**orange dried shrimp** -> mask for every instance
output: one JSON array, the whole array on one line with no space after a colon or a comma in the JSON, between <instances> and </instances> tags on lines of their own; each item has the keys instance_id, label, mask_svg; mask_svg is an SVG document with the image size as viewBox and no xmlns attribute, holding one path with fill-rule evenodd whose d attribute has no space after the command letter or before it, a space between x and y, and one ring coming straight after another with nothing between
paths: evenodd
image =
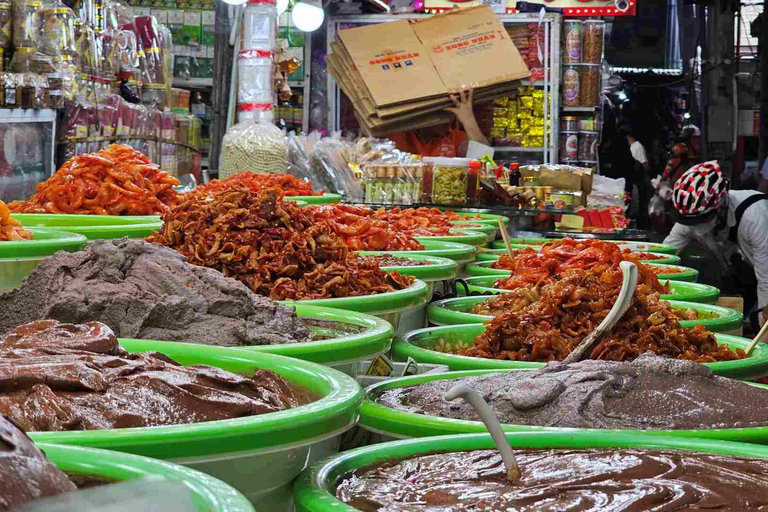
<instances>
[{"instance_id":1,"label":"orange dried shrimp","mask_svg":"<svg viewBox=\"0 0 768 512\"><path fill-rule=\"evenodd\" d=\"M173 188L179 181L163 171L140 152L126 145L116 144L96 153L73 157L61 166L53 177L38 185L35 194L24 202L15 201L9 205L10 211L18 213L90 214L105 215L145 215L162 214L179 201L177 193Z\"/></svg>"},{"instance_id":2,"label":"orange dried shrimp","mask_svg":"<svg viewBox=\"0 0 768 512\"><path fill-rule=\"evenodd\" d=\"M617 269L621 261L631 261L638 265L639 281L651 287L655 292L666 292L666 288L659 283L657 276L665 267L651 267L641 263L635 254L630 252L623 252L619 246L613 243L597 240L578 241L567 238L561 241L545 244L539 251L529 248L513 251L513 255L503 254L490 268L510 270L512 273L510 277L496 282L494 288L511 289L555 281L560 273L573 269L587 269L602 270Z\"/></svg>"},{"instance_id":3,"label":"orange dried shrimp","mask_svg":"<svg viewBox=\"0 0 768 512\"><path fill-rule=\"evenodd\" d=\"M279 189L269 189L256 196L246 189L223 191L210 198L194 194L185 196L182 203L172 208L163 218L163 229L147 240L171 247L187 257L190 263L213 268L246 284L253 292L278 300L293 300L356 296L390 292L408 287L413 281L413 277L384 272L373 258L359 259L336 233L329 223L315 218L308 210L283 199Z\"/></svg>"},{"instance_id":4,"label":"orange dried shrimp","mask_svg":"<svg viewBox=\"0 0 768 512\"><path fill-rule=\"evenodd\" d=\"M11 212L8 206L2 201L0 201L0 241L32 240L33 236L32 233L24 229L19 221L10 217Z\"/></svg>"},{"instance_id":5,"label":"orange dried shrimp","mask_svg":"<svg viewBox=\"0 0 768 512\"><path fill-rule=\"evenodd\" d=\"M248 172L242 172L221 180L214 180L197 188L194 193L200 193L208 195L213 195L219 192L243 187L257 194L269 188L277 188L281 189L285 197L296 196L318 196L323 195L324 191L314 191L310 182L296 178L287 174L263 174Z\"/></svg>"},{"instance_id":6,"label":"orange dried shrimp","mask_svg":"<svg viewBox=\"0 0 768 512\"><path fill-rule=\"evenodd\" d=\"M594 269L568 269L556 280L538 289L538 299L520 309L515 307L514 299L510 299L513 309L500 314L486 324L486 330L476 338L473 347L458 352L462 355L498 359L545 362L563 360L589 333L593 332L611 309L621 288L622 274L618 269ZM682 327L673 308L646 284L640 283L636 289L629 308L611 332L603 337L591 353L591 358L618 361L630 361L647 351L676 358L701 362L727 361L746 357L743 350L731 351L727 345L718 345L713 334L700 325L688 330Z\"/></svg>"}]
</instances>

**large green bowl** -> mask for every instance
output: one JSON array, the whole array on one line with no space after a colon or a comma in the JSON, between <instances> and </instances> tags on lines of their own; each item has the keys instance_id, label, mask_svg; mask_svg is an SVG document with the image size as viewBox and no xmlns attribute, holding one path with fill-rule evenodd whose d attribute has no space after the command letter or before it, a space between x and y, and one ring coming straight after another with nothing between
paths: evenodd
<instances>
[{"instance_id":1,"label":"large green bowl","mask_svg":"<svg viewBox=\"0 0 768 512\"><path fill-rule=\"evenodd\" d=\"M476 370L422 375L392 379L366 388L364 400L360 410L360 426L385 437L397 439L466 433L479 433L488 432L482 421L468 421L414 413L396 409L375 402L375 398L385 391L393 389L411 387L438 380L451 380L461 378L526 370ZM714 439L768 444L768 427L739 428L690 430L655 430L623 429L619 432L636 435L687 437ZM606 429L565 428L502 424L502 428L507 432L544 432L577 435L585 433L606 433ZM750 384L767 390L768 386L757 384ZM618 430L610 430L611 435Z\"/></svg>"},{"instance_id":2,"label":"large green bowl","mask_svg":"<svg viewBox=\"0 0 768 512\"><path fill-rule=\"evenodd\" d=\"M476 247L470 245L452 242L437 241L431 237L427 237L419 241L425 248L412 251L385 251L381 254L391 254L397 256L407 257L411 255L421 255L448 258L457 262L460 267L475 260L475 255L477 251Z\"/></svg>"},{"instance_id":3,"label":"large green bowl","mask_svg":"<svg viewBox=\"0 0 768 512\"><path fill-rule=\"evenodd\" d=\"M163 226L159 215L139 216L95 215L67 214L14 214L11 216L18 220L26 227L40 227L81 234L90 240L119 238L123 237L138 238L143 238L151 235L153 230L159 230Z\"/></svg>"},{"instance_id":4,"label":"large green bowl","mask_svg":"<svg viewBox=\"0 0 768 512\"><path fill-rule=\"evenodd\" d=\"M490 268L494 261L485 261L471 265L467 265L464 270L467 275L472 277L495 276L499 279L510 276L512 271L501 269ZM668 268L677 267L675 268L686 269L682 272L656 274L660 280L695 282L698 277L698 271L692 268L675 265L664 265L653 263L647 265L655 267Z\"/></svg>"},{"instance_id":5,"label":"large green bowl","mask_svg":"<svg viewBox=\"0 0 768 512\"><path fill-rule=\"evenodd\" d=\"M294 200L298 202L303 202L309 205L340 203L343 197L339 194L331 193L327 193L327 192L320 196L295 196L285 197L286 200Z\"/></svg>"},{"instance_id":6,"label":"large green bowl","mask_svg":"<svg viewBox=\"0 0 768 512\"><path fill-rule=\"evenodd\" d=\"M429 256L417 253L407 252L403 257L419 261L427 262L427 264L415 266L385 266L380 268L388 272L396 271L402 275L408 275L416 278L428 283L455 279L458 274L458 263L454 260L448 258ZM378 256L385 255L390 253L379 251L362 251L358 253L363 256Z\"/></svg>"},{"instance_id":7,"label":"large green bowl","mask_svg":"<svg viewBox=\"0 0 768 512\"><path fill-rule=\"evenodd\" d=\"M295 304L296 314L301 318L333 322L364 328L361 333L346 334L323 340L286 344L243 347L242 350L280 355L330 366L352 377L356 376L355 370L357 362L385 353L390 349L394 331L392 326L386 321L370 315L355 312L317 306L310 306L299 302ZM325 333L322 329L310 328L315 332L332 335L337 333Z\"/></svg>"},{"instance_id":8,"label":"large green bowl","mask_svg":"<svg viewBox=\"0 0 768 512\"><path fill-rule=\"evenodd\" d=\"M362 468L371 467L388 461L441 452L496 449L491 436L487 434L451 435L397 441L368 446L345 452L315 464L301 475L294 485L294 494L297 512L352 512L356 509L346 505L335 498L335 488L340 478ZM684 450L702 453L711 453L750 458L768 458L768 447L743 443L695 438L653 436L612 431L609 436L602 432L530 432L508 433L507 438L514 448L537 448L590 449L613 448L667 450Z\"/></svg>"},{"instance_id":9,"label":"large green bowl","mask_svg":"<svg viewBox=\"0 0 768 512\"><path fill-rule=\"evenodd\" d=\"M54 432L29 432L30 437L36 442L85 446L154 457L186 466L215 477L231 485L263 510L286 510L290 501L290 483L304 468L307 462L337 450L341 434L351 428L357 422L357 410L362 399L362 391L354 379L328 367L296 359L233 348L225 348L164 341L120 339L120 343L129 352L157 351L184 365L206 364L244 375L252 375L257 369L270 369L319 397L315 402L289 410L254 416L184 425L104 430Z\"/></svg>"},{"instance_id":10,"label":"large green bowl","mask_svg":"<svg viewBox=\"0 0 768 512\"><path fill-rule=\"evenodd\" d=\"M464 229L482 233L486 235L486 242L488 243L495 240L499 232L498 224L495 226L491 224L485 223L466 221L449 221L453 228Z\"/></svg>"},{"instance_id":11,"label":"large green bowl","mask_svg":"<svg viewBox=\"0 0 768 512\"><path fill-rule=\"evenodd\" d=\"M456 234L446 235L429 236L427 237L415 236L414 238L423 244L424 241L436 241L460 243L477 247L483 247L488 243L488 238L486 234L481 232L470 230L472 229L452 229L451 232Z\"/></svg>"},{"instance_id":12,"label":"large green bowl","mask_svg":"<svg viewBox=\"0 0 768 512\"><path fill-rule=\"evenodd\" d=\"M719 297L719 289L713 286L697 283L681 281L673 281L667 280L660 283L670 286L671 294L662 294L661 298L665 300L676 300L701 303L715 304ZM509 290L494 288L494 284L499 278L499 276L482 276L469 278L463 281L467 284L467 287L470 295L479 294L491 294L508 293ZM466 290L461 286L457 286L457 293L462 296L466 294Z\"/></svg>"},{"instance_id":13,"label":"large green bowl","mask_svg":"<svg viewBox=\"0 0 768 512\"><path fill-rule=\"evenodd\" d=\"M75 252L84 248L87 243L86 237L79 234L68 232L37 228L27 228L33 235L33 240L4 241L0 241L0 259L12 259L49 256L61 250L69 252Z\"/></svg>"},{"instance_id":14,"label":"large green bowl","mask_svg":"<svg viewBox=\"0 0 768 512\"><path fill-rule=\"evenodd\" d=\"M322 306L370 314L386 320L394 326L397 332L399 326L402 313L411 310L424 306L431 298L429 294L430 288L425 282L416 279L412 285L405 289L393 292L354 297L349 297L292 301L282 301L283 304L290 305L301 304Z\"/></svg>"},{"instance_id":15,"label":"large green bowl","mask_svg":"<svg viewBox=\"0 0 768 512\"><path fill-rule=\"evenodd\" d=\"M479 250L477 254L477 261L482 262L489 261L493 262L498 260L502 254L507 254L506 248L502 249ZM652 263L670 265L679 265L681 261L680 256L670 255L664 255L663 259L645 260L639 260L644 263ZM535 246L524 246L517 244L512 246L512 250L527 247L537 247Z\"/></svg>"},{"instance_id":16,"label":"large green bowl","mask_svg":"<svg viewBox=\"0 0 768 512\"><path fill-rule=\"evenodd\" d=\"M112 451L74 446L69 446L41 443L36 444L54 465L69 475L76 477L88 477L114 482L121 482L141 479L149 477L161 477L170 482L182 483L190 492L192 500L196 506L194 510L201 512L253 512L253 506L242 494L224 482L203 473L182 466L145 457Z\"/></svg>"},{"instance_id":17,"label":"large green bowl","mask_svg":"<svg viewBox=\"0 0 768 512\"><path fill-rule=\"evenodd\" d=\"M431 303L427 309L427 318L430 324L436 326L472 324L482 324L492 319L492 316L476 314L469 312L474 306L485 301L489 297L481 296L471 296L445 299ZM685 320L679 321L683 327L692 328L696 325L702 325L710 331L736 335L740 335L743 318L743 314L732 309L713 305L671 300L668 301L673 308L685 310L691 308L702 313L717 314L717 318L706 318L699 320Z\"/></svg>"},{"instance_id":18,"label":"large green bowl","mask_svg":"<svg viewBox=\"0 0 768 512\"><path fill-rule=\"evenodd\" d=\"M491 369L519 369L542 368L546 363L488 359L462 356L436 350L438 344L445 350L453 350L459 348L468 348L472 346L476 337L487 328L481 324L471 324L436 327L412 331L402 336L396 336L393 344L392 353L396 361L407 361L408 357L413 357L417 363L445 364L453 371ZM758 345L749 357L741 360L705 363L714 373L721 376L745 380L754 379L768 375L768 345ZM751 343L749 339L723 334L715 334L718 344L726 343L732 348L744 349Z\"/></svg>"},{"instance_id":19,"label":"large green bowl","mask_svg":"<svg viewBox=\"0 0 768 512\"><path fill-rule=\"evenodd\" d=\"M636 242L617 240L605 240L617 244L623 248L628 248L633 251L638 252L649 252L669 254L676 254L677 250L672 246L658 243L642 242ZM561 239L531 238L511 238L510 243L515 244L540 246L546 243L555 241ZM494 249L503 249L505 246L503 241L496 241L490 246Z\"/></svg>"}]
</instances>

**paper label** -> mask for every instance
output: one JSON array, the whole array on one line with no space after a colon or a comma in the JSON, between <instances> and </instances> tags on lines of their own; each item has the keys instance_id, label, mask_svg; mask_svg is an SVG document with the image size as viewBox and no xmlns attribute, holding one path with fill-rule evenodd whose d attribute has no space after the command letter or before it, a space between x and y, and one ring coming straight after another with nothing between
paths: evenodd
<instances>
[{"instance_id":1,"label":"paper label","mask_svg":"<svg viewBox=\"0 0 768 512\"><path fill-rule=\"evenodd\" d=\"M372 360L368 369L366 372L366 375L371 376L378 376L385 377L390 376L394 368L394 364L384 355L378 355Z\"/></svg>"},{"instance_id":2,"label":"paper label","mask_svg":"<svg viewBox=\"0 0 768 512\"><path fill-rule=\"evenodd\" d=\"M75 134L76 138L87 138L88 134L88 127L83 125L77 125L75 128Z\"/></svg>"}]
</instances>

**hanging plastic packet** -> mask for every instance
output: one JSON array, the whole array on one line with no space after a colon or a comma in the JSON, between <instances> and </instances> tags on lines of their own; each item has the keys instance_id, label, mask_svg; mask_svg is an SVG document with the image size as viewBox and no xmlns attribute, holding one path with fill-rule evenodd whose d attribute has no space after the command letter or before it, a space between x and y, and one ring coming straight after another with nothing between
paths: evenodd
<instances>
[{"instance_id":1,"label":"hanging plastic packet","mask_svg":"<svg viewBox=\"0 0 768 512\"><path fill-rule=\"evenodd\" d=\"M248 121L237 124L229 128L224 136L220 158L219 173L222 179L243 171L269 173L284 173L288 166L288 147L286 138L282 131L273 124Z\"/></svg>"}]
</instances>

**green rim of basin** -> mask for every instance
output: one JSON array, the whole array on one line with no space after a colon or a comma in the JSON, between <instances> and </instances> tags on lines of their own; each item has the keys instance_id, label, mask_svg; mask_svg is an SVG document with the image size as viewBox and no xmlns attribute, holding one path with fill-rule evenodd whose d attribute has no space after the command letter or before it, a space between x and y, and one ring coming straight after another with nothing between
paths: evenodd
<instances>
[{"instance_id":1,"label":"green rim of basin","mask_svg":"<svg viewBox=\"0 0 768 512\"><path fill-rule=\"evenodd\" d=\"M65 232L76 233L83 235L90 240L122 238L126 236L132 238L142 238L150 236L153 231L161 230L162 222L159 215L139 216L95 215L67 214L13 214L12 216L21 222L23 226L60 230Z\"/></svg>"},{"instance_id":2,"label":"green rim of basin","mask_svg":"<svg viewBox=\"0 0 768 512\"><path fill-rule=\"evenodd\" d=\"M421 255L448 258L454 260L460 265L474 261L477 248L473 246L465 244L432 240L430 236L419 241L425 248L411 251L384 251L379 253L407 257L413 255Z\"/></svg>"},{"instance_id":3,"label":"green rim of basin","mask_svg":"<svg viewBox=\"0 0 768 512\"><path fill-rule=\"evenodd\" d=\"M303 202L309 205L325 204L340 203L343 197L339 194L331 193L325 193L320 196L289 196L285 197L285 200L290 200L298 202Z\"/></svg>"},{"instance_id":4,"label":"green rim of basin","mask_svg":"<svg viewBox=\"0 0 768 512\"><path fill-rule=\"evenodd\" d=\"M498 278L509 277L512 271L501 269L490 268L494 261L485 261L469 265L465 269L465 273L469 276L473 277L492 276L497 276ZM658 279L663 280L677 281L696 282L699 273L696 269L675 265L665 265L653 263L646 263L650 266L665 268L675 268L686 269L682 272L657 274Z\"/></svg>"},{"instance_id":5,"label":"green rim of basin","mask_svg":"<svg viewBox=\"0 0 768 512\"><path fill-rule=\"evenodd\" d=\"M380 268L388 272L396 271L402 275L408 275L426 282L448 280L456 278L458 274L458 263L452 259L409 253L405 256L399 256L415 260L427 262L429 264L414 266L385 266ZM385 255L390 253L379 251L362 251L357 254L364 256L378 256Z\"/></svg>"},{"instance_id":6,"label":"green rim of basin","mask_svg":"<svg viewBox=\"0 0 768 512\"><path fill-rule=\"evenodd\" d=\"M372 314L379 314L403 311L416 308L425 304L429 299L429 286L423 281L416 279L410 286L404 289L386 293L361 296L293 301L279 301L286 305L294 305L298 304L313 305Z\"/></svg>"},{"instance_id":7,"label":"green rim of basin","mask_svg":"<svg viewBox=\"0 0 768 512\"><path fill-rule=\"evenodd\" d=\"M479 250L476 257L478 262L497 261L502 254L506 254L507 252L506 248L501 249ZM670 255L665 255L664 259L644 260L639 260L643 263L651 263L671 265L679 265L681 261L680 256ZM533 247L531 246L523 246L516 244L512 246L512 250L527 247Z\"/></svg>"},{"instance_id":8,"label":"green rim of basin","mask_svg":"<svg viewBox=\"0 0 768 512\"><path fill-rule=\"evenodd\" d=\"M84 248L87 243L86 237L80 234L39 228L25 228L33 234L33 239L27 240L0 241L0 259L13 259L46 256L50 256L61 250L69 252L75 252Z\"/></svg>"}]
</instances>

